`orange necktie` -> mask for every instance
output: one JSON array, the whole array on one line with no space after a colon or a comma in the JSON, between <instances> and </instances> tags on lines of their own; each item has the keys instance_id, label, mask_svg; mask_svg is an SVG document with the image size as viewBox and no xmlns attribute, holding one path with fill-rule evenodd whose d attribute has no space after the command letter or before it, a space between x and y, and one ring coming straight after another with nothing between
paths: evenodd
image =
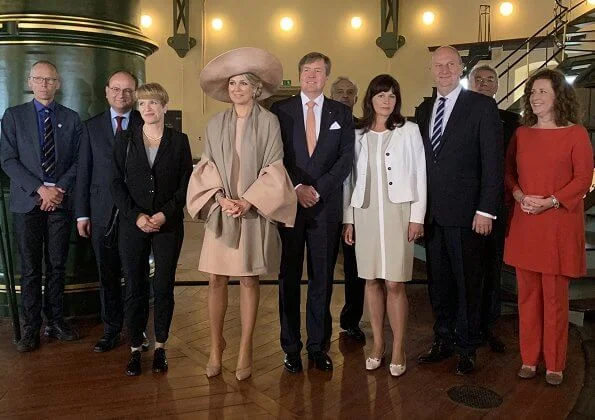
<instances>
[{"instance_id":1,"label":"orange necktie","mask_svg":"<svg viewBox=\"0 0 595 420\"><path fill-rule=\"evenodd\" d=\"M311 157L316 146L316 122L314 110L314 106L316 105L314 101L309 101L306 105L308 106L306 122L306 136L308 152Z\"/></svg>"}]
</instances>

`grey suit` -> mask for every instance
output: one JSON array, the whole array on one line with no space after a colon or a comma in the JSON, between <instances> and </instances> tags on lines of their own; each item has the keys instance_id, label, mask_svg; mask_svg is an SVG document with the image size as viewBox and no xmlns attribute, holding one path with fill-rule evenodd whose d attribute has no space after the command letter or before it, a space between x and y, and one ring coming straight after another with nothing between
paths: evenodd
<instances>
[{"instance_id":1,"label":"grey suit","mask_svg":"<svg viewBox=\"0 0 595 420\"><path fill-rule=\"evenodd\" d=\"M91 221L91 238L96 260L100 283L101 313L104 326L104 336L115 336L121 332L123 321L123 309L121 281L121 262L117 248L106 248L103 244L103 239L115 208L110 188L112 177L113 151L115 139L111 118L111 113L109 109L85 121L85 128L80 150L77 176L75 214L76 218L89 217ZM127 129L142 124L142 120L138 111L131 111Z\"/></svg>"},{"instance_id":2,"label":"grey suit","mask_svg":"<svg viewBox=\"0 0 595 420\"><path fill-rule=\"evenodd\" d=\"M44 311L49 325L61 322L63 318L62 295L63 297L65 267L68 251L68 244L72 222L72 207L79 146L83 128L78 114L74 111L56 103L54 110L53 126L55 149L55 184L65 191L64 198L60 206L54 211L42 211L39 206L38 188L43 185L43 175L41 165L41 149L39 136L37 111L33 101L7 109L2 120L0 146L0 160L2 167L11 180L10 191L10 209L13 213L14 229L21 260L21 274L22 310L25 329L39 330L42 322L41 315L42 298L41 293L42 261L45 254L46 271L46 290L44 304Z\"/></svg>"}]
</instances>

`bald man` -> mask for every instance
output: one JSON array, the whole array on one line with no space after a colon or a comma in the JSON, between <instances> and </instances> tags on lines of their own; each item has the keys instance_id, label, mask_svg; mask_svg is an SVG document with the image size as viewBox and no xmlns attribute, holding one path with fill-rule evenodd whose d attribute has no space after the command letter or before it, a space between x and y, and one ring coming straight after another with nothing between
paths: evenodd
<instances>
[{"instance_id":1,"label":"bald man","mask_svg":"<svg viewBox=\"0 0 595 420\"><path fill-rule=\"evenodd\" d=\"M78 340L78 333L64 320L63 297L65 282L65 270L72 222L76 171L80 141L83 134L83 126L77 113L55 101L55 97L62 84L56 65L48 61L40 60L31 67L28 79L28 85L34 96L33 101L6 109L1 126L0 157L2 168L10 179L10 205L21 264L21 303L24 329L22 338L16 346L19 352L31 352L39 347L42 322L42 309L47 322L44 332L46 336L64 341ZM42 274L45 262L45 282L44 295L42 300Z\"/></svg>"},{"instance_id":2,"label":"bald man","mask_svg":"<svg viewBox=\"0 0 595 420\"><path fill-rule=\"evenodd\" d=\"M435 317L434 342L429 352L419 357L419 363L435 363L450 357L455 350L459 357L455 373L462 375L474 372L476 348L482 343L480 331L480 313L482 293L481 258L486 236L491 235L493 222L501 205L503 185L503 157L502 128L495 101L483 95L462 89L460 79L463 69L463 63L457 49L444 45L433 52L431 69L437 89L436 97L424 102L417 108L416 117L424 142L426 157L428 190L428 205L426 215L426 248L430 298Z\"/></svg>"}]
</instances>

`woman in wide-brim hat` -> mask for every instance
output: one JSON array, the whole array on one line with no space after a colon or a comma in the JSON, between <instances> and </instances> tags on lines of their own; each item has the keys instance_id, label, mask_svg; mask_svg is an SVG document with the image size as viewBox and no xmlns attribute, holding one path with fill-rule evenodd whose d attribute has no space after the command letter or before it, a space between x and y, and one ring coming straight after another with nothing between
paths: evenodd
<instances>
[{"instance_id":1,"label":"woman in wide-brim hat","mask_svg":"<svg viewBox=\"0 0 595 420\"><path fill-rule=\"evenodd\" d=\"M204 152L199 163L192 173L187 195L187 207L190 214L206 221L205 234L198 269L209 274L208 308L211 333L210 356L206 371L208 377L217 376L221 371L222 354L226 345L223 335L223 325L227 304L227 286L230 276L240 279L240 306L242 330L236 376L239 381L250 376L252 363L252 341L259 300L259 275L279 271L281 244L277 223L292 227L295 219L297 200L292 183L283 165L283 148L278 120L274 115L258 104L257 100L271 96L282 82L282 66L278 59L267 51L257 48L244 47L227 52L215 58L205 66L200 75L200 81L203 91L212 98L233 104L231 108L212 117L206 127Z\"/></svg>"}]
</instances>

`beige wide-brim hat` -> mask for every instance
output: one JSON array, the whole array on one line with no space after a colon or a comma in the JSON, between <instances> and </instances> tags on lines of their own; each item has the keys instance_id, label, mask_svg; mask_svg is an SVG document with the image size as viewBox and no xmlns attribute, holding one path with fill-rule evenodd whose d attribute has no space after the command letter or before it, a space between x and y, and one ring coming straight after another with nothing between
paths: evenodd
<instances>
[{"instance_id":1,"label":"beige wide-brim hat","mask_svg":"<svg viewBox=\"0 0 595 420\"><path fill-rule=\"evenodd\" d=\"M217 100L225 102L232 102L228 90L228 82L230 77L241 74L248 73L252 73L260 78L263 84L262 91L258 101L272 96L279 87L283 79L283 70L281 62L274 55L267 51L259 48L249 47L243 47L237 49L231 50L220 55L211 60L203 69L200 74L200 84L205 94Z\"/></svg>"}]
</instances>

